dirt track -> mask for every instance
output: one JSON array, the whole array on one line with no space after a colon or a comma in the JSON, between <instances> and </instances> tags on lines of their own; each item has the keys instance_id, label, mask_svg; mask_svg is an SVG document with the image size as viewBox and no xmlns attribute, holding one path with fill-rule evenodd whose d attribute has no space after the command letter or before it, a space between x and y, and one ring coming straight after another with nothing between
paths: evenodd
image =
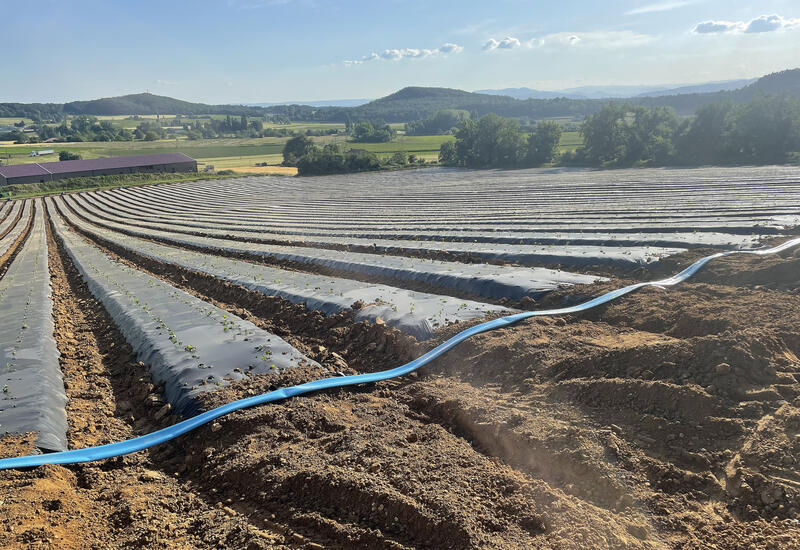
<instances>
[{"instance_id":1,"label":"dirt track","mask_svg":"<svg viewBox=\"0 0 800 550\"><path fill-rule=\"evenodd\" d=\"M800 548L800 359L800 279L796 276L800 251L773 258L731 258L717 261L695 281L670 290L648 289L585 315L531 321L470 339L418 375L370 386L313 395L233 414L163 447L114 460L67 467L49 466L22 472L0 472L0 548L88 548L322 548ZM71 446L80 447L127 438L175 421L120 335L50 239L57 336L68 390ZM327 366L350 372L387 368L420 351L393 330L353 323L346 315L330 320L279 301L263 299L155 264L139 266L281 334L292 335L292 344ZM204 397L208 407L283 385L320 377L319 371L299 370L244 381ZM31 449L30 437L6 437L0 443L4 457ZM599 292L627 281L616 280L593 289ZM558 304L568 292L547 299Z\"/></svg>"}]
</instances>

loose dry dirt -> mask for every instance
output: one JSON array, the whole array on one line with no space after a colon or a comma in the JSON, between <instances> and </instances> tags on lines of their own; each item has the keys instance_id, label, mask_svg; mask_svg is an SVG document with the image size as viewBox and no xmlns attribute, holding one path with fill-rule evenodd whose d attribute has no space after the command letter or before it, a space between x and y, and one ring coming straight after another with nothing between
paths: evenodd
<instances>
[{"instance_id":1,"label":"loose dry dirt","mask_svg":"<svg viewBox=\"0 0 800 550\"><path fill-rule=\"evenodd\" d=\"M417 374L389 382L315 394L232 414L160 448L111 461L0 473L0 547L7 548L533 548L719 548L800 548L800 274L800 252L773 258L740 257L717 260L697 281L667 290L651 288L579 316L536 319L472 338ZM178 420L163 412L162 396L65 257L50 243L58 343L69 396L70 446L77 448L130 437ZM306 368L247 379L203 397L206 407L341 371L348 373L390 368L425 349L386 327L353 322L347 313L332 319L162 264L140 263L140 267L280 334L323 364L325 370ZM9 456L31 451L32 436L16 436L0 439L0 454ZM570 293L563 290L531 308L570 302ZM619 279L589 289L597 293L629 282ZM675 258L676 268L692 258Z\"/></svg>"}]
</instances>

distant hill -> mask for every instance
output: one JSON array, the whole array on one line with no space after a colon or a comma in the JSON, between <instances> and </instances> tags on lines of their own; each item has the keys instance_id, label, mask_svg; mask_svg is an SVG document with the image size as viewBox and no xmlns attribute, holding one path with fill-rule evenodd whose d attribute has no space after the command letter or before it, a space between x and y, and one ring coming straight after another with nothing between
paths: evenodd
<instances>
[{"instance_id":1,"label":"distant hill","mask_svg":"<svg viewBox=\"0 0 800 550\"><path fill-rule=\"evenodd\" d=\"M688 115L693 114L699 107L708 103L723 101L730 101L741 103L750 101L762 94L786 94L800 97L800 69L793 69L767 75L746 86L737 89L710 93L681 94L636 98L635 103L651 107L658 106L666 106L674 108L679 114Z\"/></svg>"},{"instance_id":2,"label":"distant hill","mask_svg":"<svg viewBox=\"0 0 800 550\"><path fill-rule=\"evenodd\" d=\"M479 116L491 112L504 116L519 118L536 119L551 117L581 117L595 112L608 101L621 101L653 107L658 106L672 106L680 115L691 115L701 106L711 102L727 100L737 102L747 102L761 94L776 94L785 93L800 97L800 69L793 69L764 76L754 81L738 81L750 84L734 89L727 89L736 83L708 83L708 91L704 93L679 93L627 98L602 98L573 99L565 97L518 99L509 96L475 93L443 88L408 88L349 111L352 118L383 118L389 121L404 121L425 118L435 111L442 109L460 109L467 110ZM617 92L627 87L616 87ZM326 116L322 111L315 116ZM614 92L614 86L605 90Z\"/></svg>"},{"instance_id":3,"label":"distant hill","mask_svg":"<svg viewBox=\"0 0 800 550\"><path fill-rule=\"evenodd\" d=\"M356 107L368 103L374 99L339 99L337 100L321 100L301 102L299 101L274 102L270 103L250 103L244 105L259 107L267 107L291 105L305 105L313 107Z\"/></svg>"},{"instance_id":4,"label":"distant hill","mask_svg":"<svg viewBox=\"0 0 800 550\"><path fill-rule=\"evenodd\" d=\"M502 116L531 120L559 117L581 118L598 110L608 101L623 101L651 107L660 106L672 107L681 115L691 115L702 105L712 102L725 100L737 102L749 101L761 94L778 94L785 93L800 97L800 68L767 75L736 89L729 89L735 82L701 84L698 92L689 93L693 87L685 87L662 91L657 97L649 95L631 98L609 99L556 97L519 99L505 95L469 92L457 89L428 87L407 87L385 97L357 106L278 105L270 106L226 105L209 105L183 101L172 98L145 93L87 101L77 101L64 104L36 104L0 103L0 117L24 117L48 120L63 118L65 114L109 115L196 114L223 114L257 116L268 114L282 114L292 120L338 122L382 119L388 122L405 122L426 118L436 111L444 109L466 110L477 117L492 112ZM611 93L621 87L571 88L574 93L578 90ZM724 91L711 91L713 86Z\"/></svg>"},{"instance_id":5,"label":"distant hill","mask_svg":"<svg viewBox=\"0 0 800 550\"><path fill-rule=\"evenodd\" d=\"M63 112L72 115L91 115L100 116L133 115L176 114L229 114L234 115L249 114L254 115L261 114L262 110L255 107L228 105L208 105L200 103L194 103L148 93L141 93L122 96L85 101L74 101L63 105Z\"/></svg>"},{"instance_id":6,"label":"distant hill","mask_svg":"<svg viewBox=\"0 0 800 550\"><path fill-rule=\"evenodd\" d=\"M786 93L800 97L800 69L792 69L770 74L760 78L748 86L741 89L741 93L753 95L757 93L779 94Z\"/></svg>"},{"instance_id":7,"label":"distant hill","mask_svg":"<svg viewBox=\"0 0 800 550\"><path fill-rule=\"evenodd\" d=\"M565 97L571 99L605 99L631 97L654 90L658 90L659 86L585 86L549 91L538 90L524 87L520 88L509 88L494 90L479 90L474 92L493 95L504 95L518 99L549 99Z\"/></svg>"},{"instance_id":8,"label":"distant hill","mask_svg":"<svg viewBox=\"0 0 800 550\"><path fill-rule=\"evenodd\" d=\"M759 79L745 79L743 80L735 80L721 81L663 89L659 89L639 94L637 97L651 97L687 94L710 93L732 90L744 87L757 81Z\"/></svg>"},{"instance_id":9,"label":"distant hill","mask_svg":"<svg viewBox=\"0 0 800 550\"><path fill-rule=\"evenodd\" d=\"M749 85L758 79L747 79L745 80L736 80L720 81L681 86L587 86L548 91L538 90L525 87L497 89L478 90L474 93L497 95L503 95L519 99L549 99L563 97L571 99L613 99L643 97L652 97L668 95L707 93L737 89Z\"/></svg>"},{"instance_id":10,"label":"distant hill","mask_svg":"<svg viewBox=\"0 0 800 550\"><path fill-rule=\"evenodd\" d=\"M444 109L466 110L478 117L491 112L502 116L533 119L549 117L581 116L599 109L601 105L588 100L576 100L564 98L519 100L508 96L474 93L461 90L445 88L407 87L390 95L356 108L349 109L344 114L354 120L361 119L382 119L388 122L403 122L425 118L436 111ZM325 116L329 113L321 112L316 116Z\"/></svg>"},{"instance_id":11,"label":"distant hill","mask_svg":"<svg viewBox=\"0 0 800 550\"><path fill-rule=\"evenodd\" d=\"M571 99L584 99L586 97L568 94L562 91L545 91L533 89L525 87L517 88L490 89L482 90L477 90L473 93L492 95L498 95L510 97L521 100L530 99L551 99L561 97L567 97Z\"/></svg>"}]
</instances>

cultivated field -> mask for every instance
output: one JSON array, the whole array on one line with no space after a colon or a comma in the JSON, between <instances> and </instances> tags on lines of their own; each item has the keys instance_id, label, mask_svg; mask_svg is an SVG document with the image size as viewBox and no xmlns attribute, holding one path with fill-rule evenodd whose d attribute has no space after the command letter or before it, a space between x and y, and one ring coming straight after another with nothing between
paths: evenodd
<instances>
[{"instance_id":1,"label":"cultivated field","mask_svg":"<svg viewBox=\"0 0 800 550\"><path fill-rule=\"evenodd\" d=\"M216 170L230 169L245 173L263 173L263 170L255 170L257 163L280 164L282 160L282 150L288 138L221 138L189 141L184 139L173 140L118 142L31 144L0 144L0 163L13 164L58 161L57 154L39 157L29 157L30 152L43 149L66 150L79 154L85 159L114 156L155 154L170 152L182 152L198 160L201 169L207 164L213 165ZM438 161L438 153L442 143L453 138L452 136L400 136L390 143L354 143L346 141L346 135L317 137L311 138L319 144L340 143L345 151L352 148L368 150L383 158L387 158L397 151L411 153L428 161Z\"/></svg>"},{"instance_id":2,"label":"cultivated field","mask_svg":"<svg viewBox=\"0 0 800 550\"><path fill-rule=\"evenodd\" d=\"M673 288L650 287L585 313L532 319L471 338L416 373L387 381L310 394L230 414L166 444L123 457L82 464L0 472L0 547L268 548L796 548L800 546L800 274L800 246L773 256L738 255L713 260L690 281ZM0 203L0 386L0 457L94 446L144 435L225 403L308 381L390 369L411 360L470 325L514 312L572 305L631 283L668 277L704 255L731 249L747 250L787 241L800 227L800 171L795 167L599 171L571 170L468 171L437 168L314 178L241 178L88 192ZM425 150L428 142L404 142Z\"/></svg>"}]
</instances>

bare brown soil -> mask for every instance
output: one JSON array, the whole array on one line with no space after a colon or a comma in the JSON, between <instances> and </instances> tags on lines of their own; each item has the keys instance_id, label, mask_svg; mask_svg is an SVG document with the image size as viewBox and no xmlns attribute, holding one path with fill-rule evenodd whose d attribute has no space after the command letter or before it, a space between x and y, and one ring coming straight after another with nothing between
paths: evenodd
<instances>
[{"instance_id":1,"label":"bare brown soil","mask_svg":"<svg viewBox=\"0 0 800 550\"><path fill-rule=\"evenodd\" d=\"M275 535L250 522L246 517L227 513L212 490L196 489L175 474L162 459L163 448L118 459L67 467L47 466L28 471L9 471L0 473L0 498L3 512L0 516L0 547L69 549L96 548L187 548L245 547L250 540L274 540ZM146 369L136 361L104 310L93 298L66 256L57 252L53 237L49 235L49 260L52 280L57 339L68 398L68 440L72 448L79 448L126 439L152 431L175 420L169 416L157 421L157 412L164 404L157 388L150 384ZM5 436L0 447L4 457L33 451L33 436Z\"/></svg>"},{"instance_id":2,"label":"bare brown soil","mask_svg":"<svg viewBox=\"0 0 800 550\"><path fill-rule=\"evenodd\" d=\"M267 548L647 548L800 549L800 294L796 252L773 258L735 257L712 262L699 281L668 289L649 288L583 315L533 320L471 338L417 374L383 383L320 393L234 413L162 447L115 460L66 467L50 466L23 472L0 472L0 548ZM63 254L50 253L59 343L69 393L70 446L78 447L131 437L177 420L162 411L161 396ZM202 397L206 407L342 371L359 372L393 367L423 349L382 325L354 324L348 313L328 319L299 307L163 264L139 262L140 267L281 335L322 363L325 370L304 368L248 379ZM31 451L31 436L0 439L3 457ZM562 290L535 307L557 305L572 298ZM618 280L588 289L597 293L627 283Z\"/></svg>"}]
</instances>

